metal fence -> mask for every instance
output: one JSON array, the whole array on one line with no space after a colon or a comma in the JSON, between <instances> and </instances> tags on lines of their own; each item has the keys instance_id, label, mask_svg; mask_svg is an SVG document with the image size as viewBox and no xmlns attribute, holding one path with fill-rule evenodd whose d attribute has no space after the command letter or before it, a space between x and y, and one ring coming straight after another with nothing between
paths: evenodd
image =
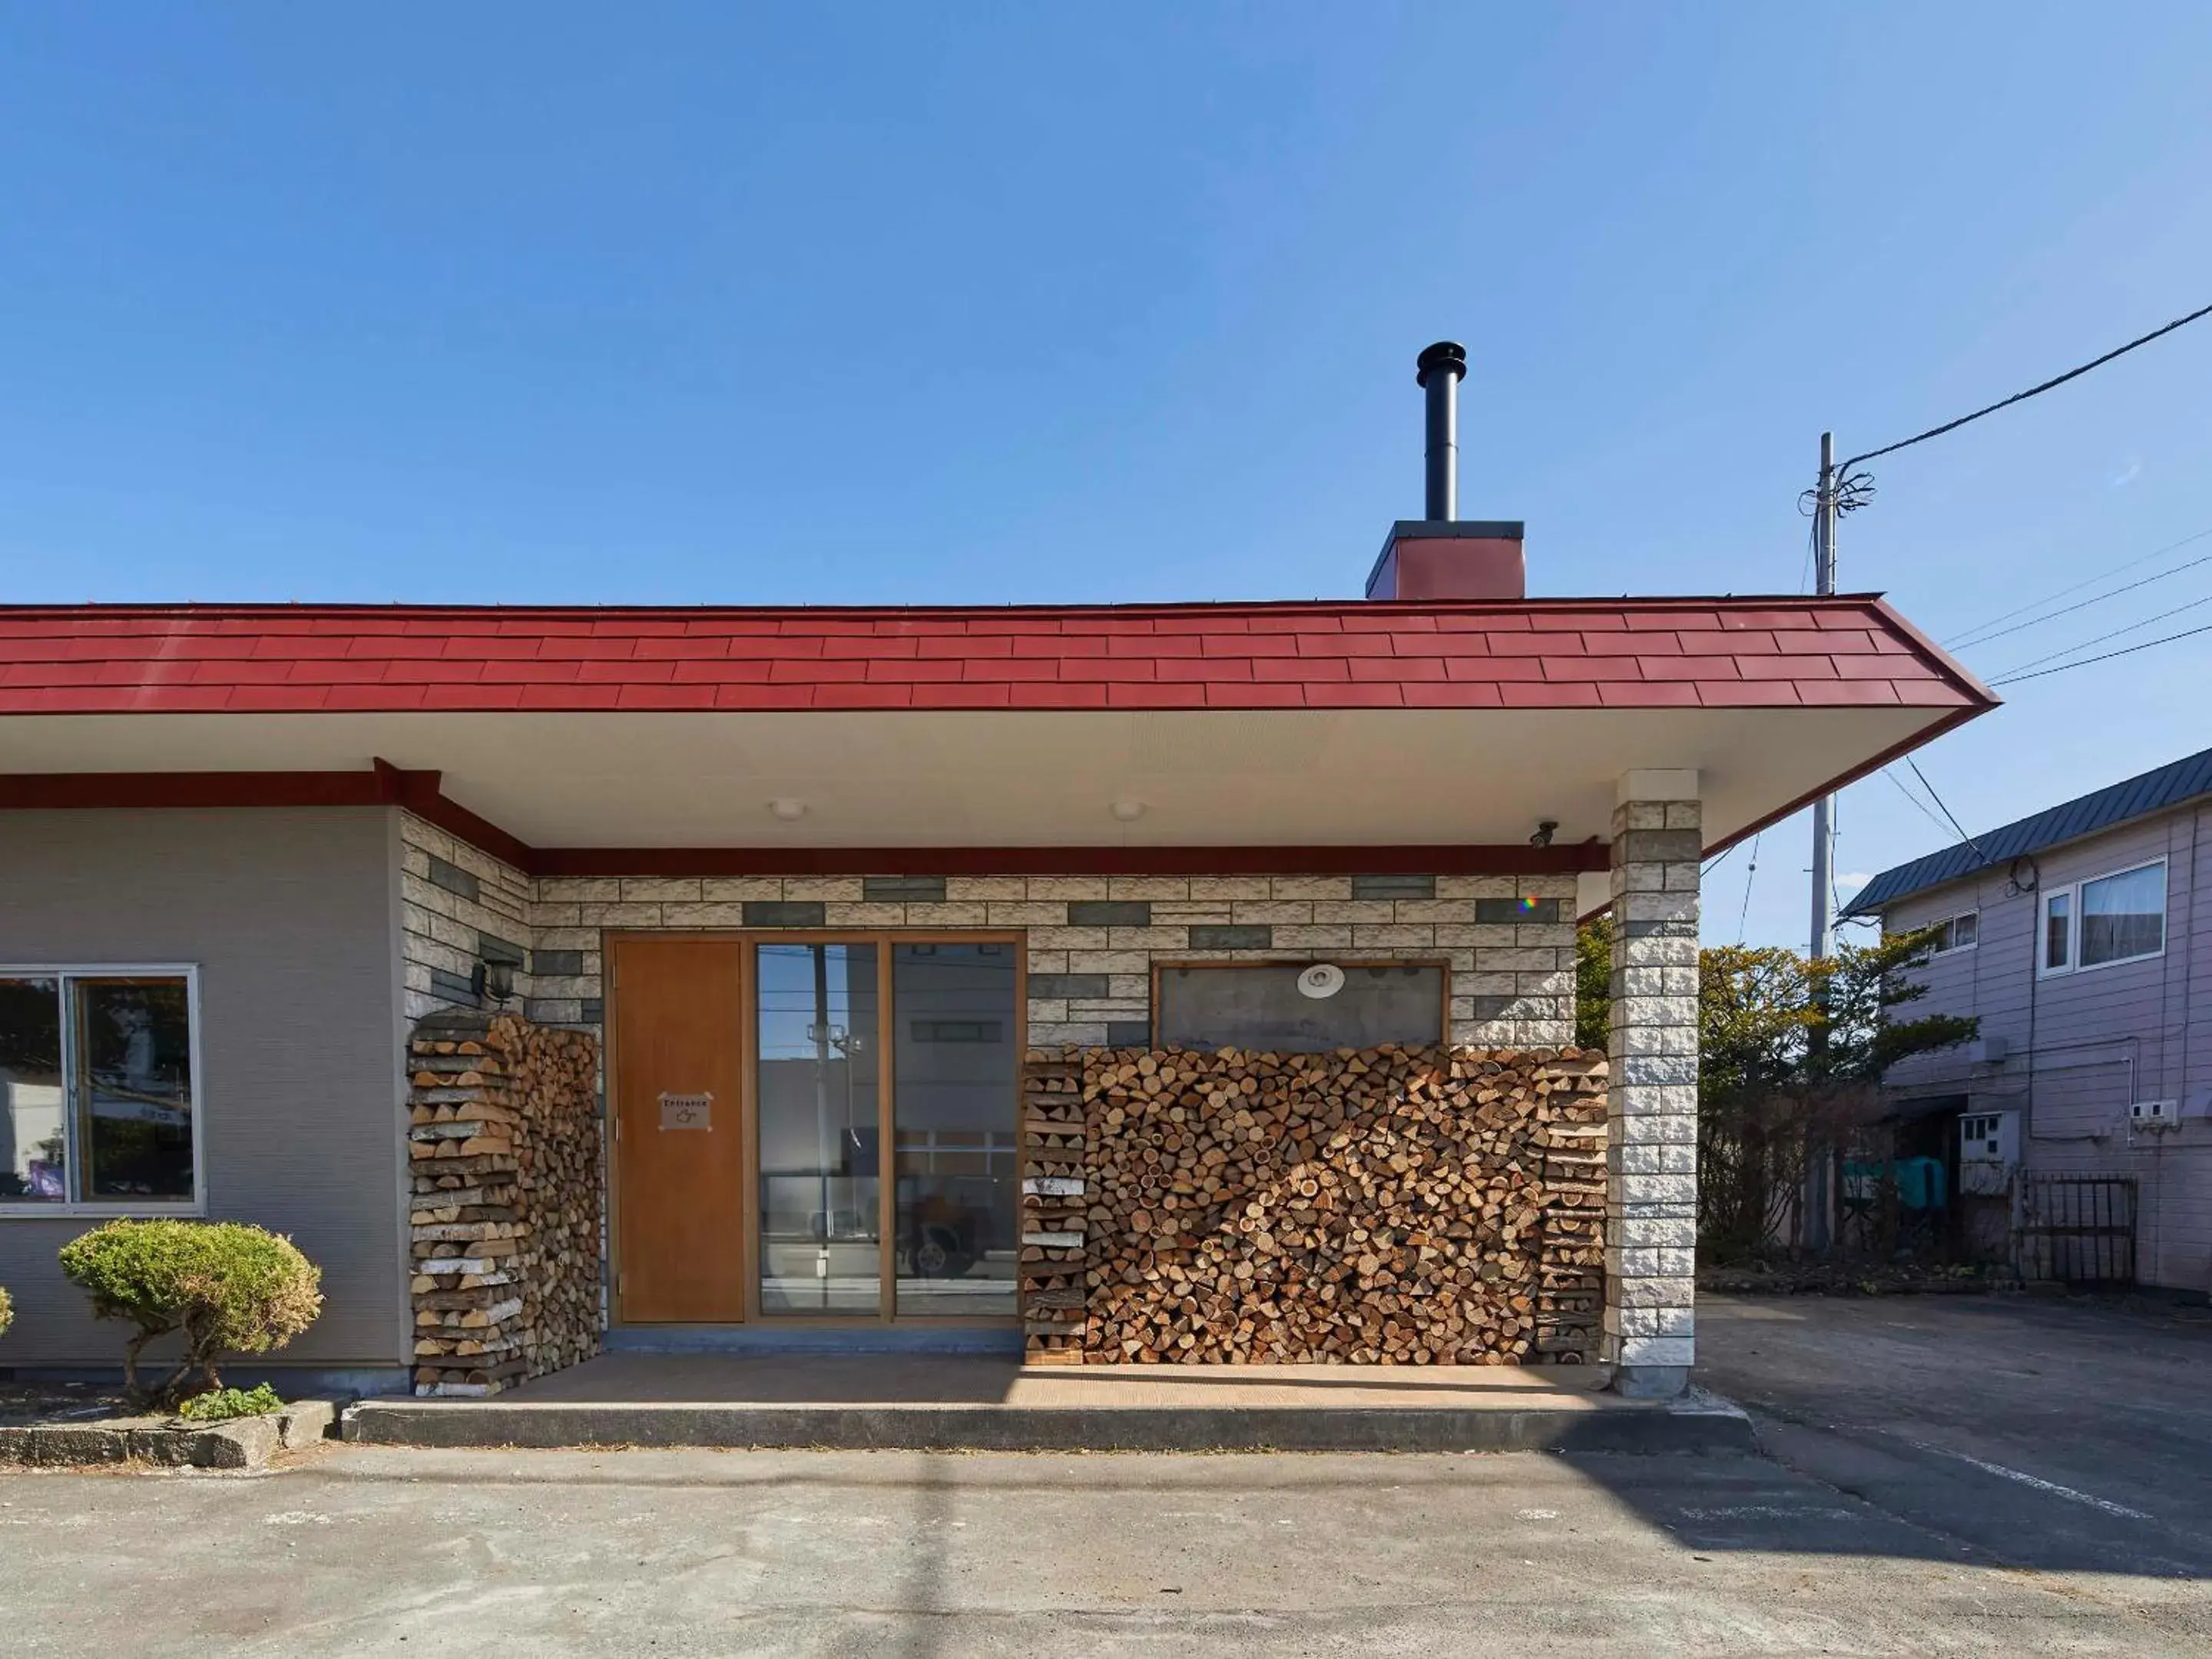
<instances>
[{"instance_id":1,"label":"metal fence","mask_svg":"<svg viewBox=\"0 0 2212 1659\"><path fill-rule=\"evenodd\" d=\"M2136 1279L2136 1180L2132 1177L2033 1175L2022 1178L2018 1267L2022 1279L2089 1285L2132 1285Z\"/></svg>"}]
</instances>

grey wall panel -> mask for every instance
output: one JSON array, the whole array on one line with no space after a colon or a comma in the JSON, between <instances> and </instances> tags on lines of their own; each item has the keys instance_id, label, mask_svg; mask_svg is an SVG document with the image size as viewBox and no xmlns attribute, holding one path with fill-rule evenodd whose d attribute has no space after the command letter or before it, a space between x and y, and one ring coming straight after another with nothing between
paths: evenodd
<instances>
[{"instance_id":1,"label":"grey wall panel","mask_svg":"<svg viewBox=\"0 0 2212 1659\"><path fill-rule=\"evenodd\" d=\"M398 945L393 930L398 878L396 815L384 809L0 812L0 963L196 963L199 967L203 1141L208 1216L256 1223L288 1234L323 1268L326 1306L321 1319L281 1357L289 1363L355 1365L404 1364L411 1347L404 1310ZM16 1325L0 1342L0 1364L115 1364L124 1330L94 1322L56 1265L55 1250L94 1221L0 1218L0 1280L16 1298Z\"/></svg>"},{"instance_id":2,"label":"grey wall panel","mask_svg":"<svg viewBox=\"0 0 2212 1659\"><path fill-rule=\"evenodd\" d=\"M2036 973L2039 895L2009 893L2004 871L1990 872L1908 897L1886 912L1887 927L1898 932L1978 904L1981 918L1978 947L1936 957L1918 975L1930 993L1902 1012L1978 1014L1984 1035L2005 1040L2008 1058L1995 1065L1973 1065L1962 1050L1928 1056L1893 1068L1889 1081L1912 1092L1966 1091L1975 1109L2022 1111L2024 1168L2035 1174L2130 1175L2139 1181L2138 1272L2147 1283L2203 1291L2212 1287L2212 1117L2185 1117L2180 1130L2154 1136L2130 1134L2127 1115L2131 1099L2212 1100L2212 952L2203 948L2212 932L2212 904L2197 902L2212 879L2212 835L2205 834L2205 808L2195 802L2038 854L2042 890L2112 872L2161 855L2168 860L2166 951L2150 959L2039 979Z\"/></svg>"}]
</instances>

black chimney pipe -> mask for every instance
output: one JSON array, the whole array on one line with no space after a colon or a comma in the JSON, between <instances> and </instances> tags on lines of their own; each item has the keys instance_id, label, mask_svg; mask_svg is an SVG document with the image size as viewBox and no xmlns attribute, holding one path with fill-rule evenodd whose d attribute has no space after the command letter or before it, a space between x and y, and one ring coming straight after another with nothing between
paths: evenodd
<instances>
[{"instance_id":1,"label":"black chimney pipe","mask_svg":"<svg viewBox=\"0 0 2212 1659\"><path fill-rule=\"evenodd\" d=\"M1426 391L1425 502L1424 518L1430 521L1450 521L1457 519L1457 385L1467 371L1465 348L1456 343L1443 341L1431 344L1421 352L1417 361L1417 383Z\"/></svg>"}]
</instances>

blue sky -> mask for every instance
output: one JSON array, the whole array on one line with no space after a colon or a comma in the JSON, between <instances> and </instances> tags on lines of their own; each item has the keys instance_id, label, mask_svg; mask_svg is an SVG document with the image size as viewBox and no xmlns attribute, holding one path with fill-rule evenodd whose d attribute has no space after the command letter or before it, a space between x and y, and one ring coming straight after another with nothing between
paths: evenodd
<instances>
[{"instance_id":1,"label":"blue sky","mask_svg":"<svg viewBox=\"0 0 2212 1659\"><path fill-rule=\"evenodd\" d=\"M6 598L826 602L1304 597L1356 592L1387 521L1419 507L1418 347L1447 335L1469 346L1462 511L1527 520L1533 592L1795 592L1804 580L1805 525L1795 505L1827 426L1847 453L1892 441L2029 383L2212 299L2212 125L2202 118L2212 7L1952 3L1854 7L1848 22L1801 6L602 7L15 9L0 20L0 591ZM1844 526L1843 586L1884 590L1940 638L2212 526L2212 319L2056 394L1875 466L1880 496ZM2203 746L2211 636L2015 687L2011 705L1921 757L1954 811L1978 829ZM1747 907L1743 850L1711 876L1707 938L1802 939L1806 836L1796 825L1765 836ZM1988 674L2212 591L2211 566L1965 653ZM1862 873L1942 844L1936 828L1880 777L1844 797L1838 869Z\"/></svg>"}]
</instances>

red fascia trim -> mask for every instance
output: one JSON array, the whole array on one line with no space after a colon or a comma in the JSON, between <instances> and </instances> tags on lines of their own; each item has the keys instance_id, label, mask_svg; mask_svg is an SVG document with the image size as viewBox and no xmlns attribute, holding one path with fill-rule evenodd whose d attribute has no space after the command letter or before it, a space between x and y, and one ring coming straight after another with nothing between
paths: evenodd
<instances>
[{"instance_id":1,"label":"red fascia trim","mask_svg":"<svg viewBox=\"0 0 2212 1659\"><path fill-rule=\"evenodd\" d=\"M1977 676L1893 607L1884 596L1870 595L1867 603L1938 674L1950 678L1978 705L1975 714L2000 707L2002 700Z\"/></svg>"},{"instance_id":2,"label":"red fascia trim","mask_svg":"<svg viewBox=\"0 0 2212 1659\"><path fill-rule=\"evenodd\" d=\"M430 823L529 874L536 876L540 853L524 841L441 793L422 804L405 803L407 809Z\"/></svg>"},{"instance_id":3,"label":"red fascia trim","mask_svg":"<svg viewBox=\"0 0 2212 1659\"><path fill-rule=\"evenodd\" d=\"M0 774L0 810L159 809L363 806L396 804L386 778L375 771L272 772Z\"/></svg>"},{"instance_id":4,"label":"red fascia trim","mask_svg":"<svg viewBox=\"0 0 2212 1659\"><path fill-rule=\"evenodd\" d=\"M1932 742L1996 705L1993 697L1989 702L1956 709L1933 725L1911 734L1855 769L1810 791L1762 818L1744 826L1724 840L1706 847L1704 857L1710 858L1810 806L1814 802L1867 777L1905 755Z\"/></svg>"},{"instance_id":5,"label":"red fascia trim","mask_svg":"<svg viewBox=\"0 0 2212 1659\"><path fill-rule=\"evenodd\" d=\"M399 806L532 876L968 875L1085 874L1121 875L1389 874L1547 875L1604 870L1609 855L1601 842L1541 848L1522 844L1361 847L751 848L537 848L442 793L439 771L404 769L379 759L369 771L0 775L0 810L133 810L351 806Z\"/></svg>"},{"instance_id":6,"label":"red fascia trim","mask_svg":"<svg viewBox=\"0 0 2212 1659\"><path fill-rule=\"evenodd\" d=\"M696 877L879 875L1121 875L1124 876L1363 874L1547 875L1601 871L1609 868L1609 848L1601 842L1538 848L1525 844L1404 846L1172 847L541 848L535 852L531 872L547 877L633 876Z\"/></svg>"},{"instance_id":7,"label":"red fascia trim","mask_svg":"<svg viewBox=\"0 0 2212 1659\"><path fill-rule=\"evenodd\" d=\"M1709 860L1813 805L1816 801L1867 777L1905 755L1933 742L1952 730L1996 706L1998 701L1977 682L1972 682L1987 701L1954 711L1932 726L1914 733L1858 767L1806 793L1762 818L1747 824L1723 840L1706 846L1702 857ZM1609 903L1599 906L1577 919L1587 922L1611 908Z\"/></svg>"}]
</instances>

